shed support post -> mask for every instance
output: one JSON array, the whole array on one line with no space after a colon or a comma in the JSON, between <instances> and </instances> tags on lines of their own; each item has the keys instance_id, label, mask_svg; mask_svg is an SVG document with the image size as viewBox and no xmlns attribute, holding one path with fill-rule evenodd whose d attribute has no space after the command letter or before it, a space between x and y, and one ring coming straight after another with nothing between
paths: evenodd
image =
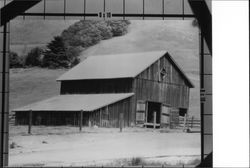
<instances>
[{"instance_id":1,"label":"shed support post","mask_svg":"<svg viewBox=\"0 0 250 168\"><path fill-rule=\"evenodd\" d=\"M123 118L123 113L120 113L119 118L120 132L122 132L123 126L123 120L124 116Z\"/></svg>"},{"instance_id":2,"label":"shed support post","mask_svg":"<svg viewBox=\"0 0 250 168\"><path fill-rule=\"evenodd\" d=\"M156 126L156 112L154 112L154 120L153 127L155 130Z\"/></svg>"},{"instance_id":3,"label":"shed support post","mask_svg":"<svg viewBox=\"0 0 250 168\"><path fill-rule=\"evenodd\" d=\"M187 121L187 114L185 114L184 119L183 127L183 131L186 132L188 127L187 126L188 122Z\"/></svg>"},{"instance_id":4,"label":"shed support post","mask_svg":"<svg viewBox=\"0 0 250 168\"><path fill-rule=\"evenodd\" d=\"M191 124L191 128L193 128L194 116L192 116Z\"/></svg>"},{"instance_id":5,"label":"shed support post","mask_svg":"<svg viewBox=\"0 0 250 168\"><path fill-rule=\"evenodd\" d=\"M79 131L82 131L82 124L83 114L83 110L80 111L79 125Z\"/></svg>"},{"instance_id":6,"label":"shed support post","mask_svg":"<svg viewBox=\"0 0 250 168\"><path fill-rule=\"evenodd\" d=\"M29 113L29 121L28 130L28 134L31 134L31 130L32 122L32 110L30 110Z\"/></svg>"}]
</instances>

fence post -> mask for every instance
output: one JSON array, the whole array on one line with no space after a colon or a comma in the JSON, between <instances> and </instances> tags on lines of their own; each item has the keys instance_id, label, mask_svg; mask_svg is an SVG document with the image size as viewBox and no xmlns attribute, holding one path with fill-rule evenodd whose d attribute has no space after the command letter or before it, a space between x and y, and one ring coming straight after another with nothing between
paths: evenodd
<instances>
[{"instance_id":1,"label":"fence post","mask_svg":"<svg viewBox=\"0 0 250 168\"><path fill-rule=\"evenodd\" d=\"M194 116L192 116L191 124L191 128L193 128L193 124Z\"/></svg>"},{"instance_id":2,"label":"fence post","mask_svg":"<svg viewBox=\"0 0 250 168\"><path fill-rule=\"evenodd\" d=\"M29 113L29 121L28 130L28 134L31 134L31 130L32 122L32 110L30 110Z\"/></svg>"},{"instance_id":3,"label":"fence post","mask_svg":"<svg viewBox=\"0 0 250 168\"><path fill-rule=\"evenodd\" d=\"M156 126L156 112L154 112L154 120L153 127L155 130Z\"/></svg>"},{"instance_id":4,"label":"fence post","mask_svg":"<svg viewBox=\"0 0 250 168\"><path fill-rule=\"evenodd\" d=\"M120 128L120 132L122 132L123 124L123 113L120 113L119 118L120 123L119 121Z\"/></svg>"},{"instance_id":5,"label":"fence post","mask_svg":"<svg viewBox=\"0 0 250 168\"><path fill-rule=\"evenodd\" d=\"M79 131L82 131L82 124L83 114L83 110L81 110L80 113L79 127Z\"/></svg>"},{"instance_id":6,"label":"fence post","mask_svg":"<svg viewBox=\"0 0 250 168\"><path fill-rule=\"evenodd\" d=\"M185 114L184 118L183 129L184 133L186 130L187 118L187 114Z\"/></svg>"}]
</instances>

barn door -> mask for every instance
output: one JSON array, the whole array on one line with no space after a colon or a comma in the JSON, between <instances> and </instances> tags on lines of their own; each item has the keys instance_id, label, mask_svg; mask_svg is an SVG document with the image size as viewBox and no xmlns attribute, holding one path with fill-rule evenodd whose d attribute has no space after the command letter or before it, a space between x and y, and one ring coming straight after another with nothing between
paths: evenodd
<instances>
[{"instance_id":1,"label":"barn door","mask_svg":"<svg viewBox=\"0 0 250 168\"><path fill-rule=\"evenodd\" d=\"M137 101L136 112L136 124L144 124L145 120L146 108L146 102L141 100L139 100Z\"/></svg>"},{"instance_id":2,"label":"barn door","mask_svg":"<svg viewBox=\"0 0 250 168\"><path fill-rule=\"evenodd\" d=\"M165 127L165 128L169 126L170 124L170 107L166 106L168 105L162 104L161 113L161 127Z\"/></svg>"},{"instance_id":3,"label":"barn door","mask_svg":"<svg viewBox=\"0 0 250 168\"><path fill-rule=\"evenodd\" d=\"M170 112L170 128L177 128L179 125L179 109L175 108L172 108Z\"/></svg>"}]
</instances>

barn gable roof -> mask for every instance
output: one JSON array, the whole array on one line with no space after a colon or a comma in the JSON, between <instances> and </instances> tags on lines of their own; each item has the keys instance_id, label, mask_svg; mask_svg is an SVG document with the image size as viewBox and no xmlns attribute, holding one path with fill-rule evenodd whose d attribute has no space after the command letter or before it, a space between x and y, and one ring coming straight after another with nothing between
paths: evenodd
<instances>
[{"instance_id":1,"label":"barn gable roof","mask_svg":"<svg viewBox=\"0 0 250 168\"><path fill-rule=\"evenodd\" d=\"M134 78L159 59L164 56L167 56L168 58L181 74L187 82L190 87L193 87L193 84L191 82L180 68L167 52L168 51L153 51L151 52L131 53L111 55L89 56L83 61L79 64L58 78L57 81L78 80L101 79L129 78Z\"/></svg>"},{"instance_id":2,"label":"barn gable roof","mask_svg":"<svg viewBox=\"0 0 250 168\"><path fill-rule=\"evenodd\" d=\"M80 110L87 111L93 111L122 100L130 97L134 95L134 93L121 93L117 94L83 94L65 95L61 95L57 96L38 102L28 105L17 109L11 110L16 112L23 111L30 111L28 110L37 111L82 111Z\"/></svg>"}]
</instances>

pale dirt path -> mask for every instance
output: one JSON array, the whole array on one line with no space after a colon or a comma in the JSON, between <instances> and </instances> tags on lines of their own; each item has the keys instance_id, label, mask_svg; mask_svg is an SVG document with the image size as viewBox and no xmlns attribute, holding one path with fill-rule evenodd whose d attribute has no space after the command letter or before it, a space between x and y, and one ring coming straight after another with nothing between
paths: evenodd
<instances>
[{"instance_id":1,"label":"pale dirt path","mask_svg":"<svg viewBox=\"0 0 250 168\"><path fill-rule=\"evenodd\" d=\"M10 149L10 166L16 166L33 164L51 166L68 166L72 165L77 166L99 164L105 164L111 162L116 159L139 157L148 157L152 159L156 157L169 156L173 156L169 158L161 158L161 161L177 162L181 158L179 156L185 156L190 155L190 159L194 159L193 155L199 155L200 151L200 134L176 133L161 133L158 131L147 131L141 132L125 131L121 133L116 129L112 129L112 131L100 132L104 129L100 131L89 133L73 133L71 134L67 133L60 135L48 135L44 134L40 135L16 135L10 137L10 142L14 142L21 147ZM47 143L42 143L44 141Z\"/></svg>"}]
</instances>

